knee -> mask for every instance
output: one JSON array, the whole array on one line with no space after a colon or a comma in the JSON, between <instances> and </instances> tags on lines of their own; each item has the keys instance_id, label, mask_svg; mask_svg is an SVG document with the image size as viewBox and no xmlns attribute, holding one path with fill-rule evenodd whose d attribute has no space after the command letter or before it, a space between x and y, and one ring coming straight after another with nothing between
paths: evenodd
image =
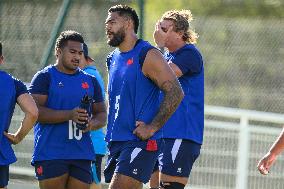
<instances>
[{"instance_id":1,"label":"knee","mask_svg":"<svg viewBox=\"0 0 284 189\"><path fill-rule=\"evenodd\" d=\"M175 182L160 182L160 185L161 189L184 189L185 185L181 183Z\"/></svg>"}]
</instances>

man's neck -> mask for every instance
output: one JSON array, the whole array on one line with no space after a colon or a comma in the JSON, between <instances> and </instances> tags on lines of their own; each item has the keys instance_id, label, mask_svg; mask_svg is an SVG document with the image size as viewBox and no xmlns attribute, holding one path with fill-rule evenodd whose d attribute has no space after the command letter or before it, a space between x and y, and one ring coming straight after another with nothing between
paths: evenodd
<instances>
[{"instance_id":1,"label":"man's neck","mask_svg":"<svg viewBox=\"0 0 284 189\"><path fill-rule=\"evenodd\" d=\"M169 51L170 52L174 52L183 47L186 43L187 42L182 41L178 41L174 43L167 47Z\"/></svg>"},{"instance_id":2,"label":"man's neck","mask_svg":"<svg viewBox=\"0 0 284 189\"><path fill-rule=\"evenodd\" d=\"M124 41L118 46L120 47L118 47L121 52L127 52L133 49L138 39L139 38L135 35L137 34L132 33L134 34L126 35Z\"/></svg>"},{"instance_id":3,"label":"man's neck","mask_svg":"<svg viewBox=\"0 0 284 189\"><path fill-rule=\"evenodd\" d=\"M67 69L62 65L57 62L55 65L56 69L60 72L67 74L71 74L69 75L74 74L78 71L77 70L73 70Z\"/></svg>"}]
</instances>

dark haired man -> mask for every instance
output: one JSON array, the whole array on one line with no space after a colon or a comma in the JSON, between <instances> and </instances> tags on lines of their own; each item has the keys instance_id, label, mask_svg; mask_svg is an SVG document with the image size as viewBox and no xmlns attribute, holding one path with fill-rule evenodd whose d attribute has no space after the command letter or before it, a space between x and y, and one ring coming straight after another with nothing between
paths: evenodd
<instances>
[{"instance_id":1,"label":"dark haired man","mask_svg":"<svg viewBox=\"0 0 284 189\"><path fill-rule=\"evenodd\" d=\"M35 147L32 159L32 163L35 167L36 176L39 181L39 185L41 189L88 189L92 181L91 168L91 163L95 156L90 136L89 130L95 130L104 126L106 122L106 109L103 98L101 89L95 77L91 76L78 68L80 62L83 57L83 46L84 40L80 33L73 31L64 31L59 36L56 41L55 49L56 61L55 65L48 66L36 73L31 83L30 90L39 108L39 118L34 130L34 145ZM83 96L87 95L90 98L88 110L78 107ZM83 130L76 126L87 123L87 127Z\"/></svg>"},{"instance_id":2,"label":"dark haired man","mask_svg":"<svg viewBox=\"0 0 284 189\"><path fill-rule=\"evenodd\" d=\"M124 5L117 5L112 7L108 11L108 16L106 20L106 32L108 40L107 42L110 46L117 47L107 58L107 65L109 73L108 94L109 92L109 109L106 139L109 144L109 149L110 153L106 164L105 173L106 182L111 182L109 189L137 189L142 188L142 183L148 182L162 144L160 129L175 110L179 104L183 97L183 92L179 83L176 77L159 51L147 42L138 38L136 34L139 26L139 20L135 10L128 6ZM165 96L163 101L159 104L159 95L161 89Z\"/></svg>"},{"instance_id":3,"label":"dark haired man","mask_svg":"<svg viewBox=\"0 0 284 189\"><path fill-rule=\"evenodd\" d=\"M38 110L36 105L32 97L28 92L26 86L19 80L10 75L5 72L0 70L0 189L6 188L8 184L9 178L9 165L16 162L16 158L10 143L17 144L23 140L24 138L32 128L37 119L38 115ZM24 112L25 116L19 128L15 134L11 133L7 133L9 129L15 106L16 102L20 107L23 112ZM4 57L2 53L2 44L0 41L0 64L4 64Z\"/></svg>"}]
</instances>

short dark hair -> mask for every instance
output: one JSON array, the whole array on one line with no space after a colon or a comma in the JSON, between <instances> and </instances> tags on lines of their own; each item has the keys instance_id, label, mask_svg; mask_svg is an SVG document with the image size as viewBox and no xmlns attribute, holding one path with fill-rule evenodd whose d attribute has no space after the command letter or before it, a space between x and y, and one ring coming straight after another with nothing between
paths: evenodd
<instances>
[{"instance_id":1,"label":"short dark hair","mask_svg":"<svg viewBox=\"0 0 284 189\"><path fill-rule=\"evenodd\" d=\"M2 42L0 40L0 56L2 56Z\"/></svg>"},{"instance_id":2,"label":"short dark hair","mask_svg":"<svg viewBox=\"0 0 284 189\"><path fill-rule=\"evenodd\" d=\"M56 53L56 49L61 48L61 49L65 47L67 42L67 41L71 40L72 41L81 42L79 43L84 43L84 40L81 34L78 32L71 30L68 30L61 32L59 36L56 40L55 47L55 51Z\"/></svg>"},{"instance_id":3,"label":"short dark hair","mask_svg":"<svg viewBox=\"0 0 284 189\"><path fill-rule=\"evenodd\" d=\"M109 13L118 12L119 16L127 17L131 19L133 21L134 25L134 31L137 35L139 24L139 19L137 14L135 10L132 8L126 5L114 5L116 6L112 6L108 11Z\"/></svg>"}]
</instances>

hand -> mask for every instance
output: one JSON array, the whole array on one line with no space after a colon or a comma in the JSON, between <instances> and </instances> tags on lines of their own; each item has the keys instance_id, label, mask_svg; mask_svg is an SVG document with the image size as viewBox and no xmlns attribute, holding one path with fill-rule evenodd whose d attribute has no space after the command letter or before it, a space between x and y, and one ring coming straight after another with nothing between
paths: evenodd
<instances>
[{"instance_id":1,"label":"hand","mask_svg":"<svg viewBox=\"0 0 284 189\"><path fill-rule=\"evenodd\" d=\"M272 166L276 159L276 156L275 155L271 153L267 153L259 162L257 166L257 167L261 174L266 175L269 173L269 170L271 166Z\"/></svg>"},{"instance_id":2,"label":"hand","mask_svg":"<svg viewBox=\"0 0 284 189\"><path fill-rule=\"evenodd\" d=\"M74 122L81 124L85 124L88 120L89 119L87 111L84 109L77 108L73 109L71 113L71 117L70 119Z\"/></svg>"},{"instance_id":3,"label":"hand","mask_svg":"<svg viewBox=\"0 0 284 189\"><path fill-rule=\"evenodd\" d=\"M158 21L155 26L155 30L153 34L153 37L155 42L159 48L161 48L165 47L165 45L167 41L170 31L172 31L173 27L172 25L167 31L163 31L161 27L161 23L162 22Z\"/></svg>"},{"instance_id":4,"label":"hand","mask_svg":"<svg viewBox=\"0 0 284 189\"><path fill-rule=\"evenodd\" d=\"M95 125L95 120L94 120L90 118L89 118L86 129L83 130L83 133L85 133L89 131L94 131L98 129L100 129L95 126L96 124Z\"/></svg>"},{"instance_id":5,"label":"hand","mask_svg":"<svg viewBox=\"0 0 284 189\"><path fill-rule=\"evenodd\" d=\"M17 144L22 141L22 139L19 135L11 133L4 132L4 134L12 144L15 144L13 145Z\"/></svg>"},{"instance_id":6,"label":"hand","mask_svg":"<svg viewBox=\"0 0 284 189\"><path fill-rule=\"evenodd\" d=\"M133 134L138 135L136 136L142 140L146 140L153 136L153 135L155 132L155 130L150 126L152 125L147 125L143 122L139 121L136 121L136 127L137 127L133 132Z\"/></svg>"}]
</instances>

